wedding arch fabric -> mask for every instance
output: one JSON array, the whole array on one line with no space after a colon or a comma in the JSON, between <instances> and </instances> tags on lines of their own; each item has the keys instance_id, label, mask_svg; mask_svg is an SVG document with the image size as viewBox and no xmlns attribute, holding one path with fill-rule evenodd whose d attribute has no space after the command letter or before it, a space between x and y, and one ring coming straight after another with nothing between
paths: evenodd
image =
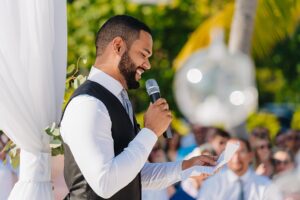
<instances>
[{"instance_id":1,"label":"wedding arch fabric","mask_svg":"<svg viewBox=\"0 0 300 200\"><path fill-rule=\"evenodd\" d=\"M53 199L52 187L50 179L51 171L49 139L44 130L48 126L54 122L59 123L64 94L66 71L67 47L67 35L66 0L0 0L0 25L1 29L0 34L0 127L17 146L21 147L20 175L19 179L11 193L9 199L16 200L41 200Z\"/></svg>"}]
</instances>

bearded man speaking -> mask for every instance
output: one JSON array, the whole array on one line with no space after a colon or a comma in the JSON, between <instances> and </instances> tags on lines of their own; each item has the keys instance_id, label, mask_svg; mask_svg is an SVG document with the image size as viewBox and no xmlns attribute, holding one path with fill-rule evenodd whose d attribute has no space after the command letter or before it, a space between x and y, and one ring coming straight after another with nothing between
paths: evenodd
<instances>
[{"instance_id":1,"label":"bearded man speaking","mask_svg":"<svg viewBox=\"0 0 300 200\"><path fill-rule=\"evenodd\" d=\"M140 130L133 113L131 104L126 90L138 88L142 74L151 68L149 58L152 54L152 47L153 43L150 28L135 18L124 15L119 15L111 18L101 27L97 34L96 41L96 58L86 82L75 91L67 105L61 123L61 134L64 141L65 155L65 178L69 191L65 199L88 200L104 199L123 200L141 200L141 188L161 189L181 180L181 171L196 165L215 165L215 159L208 156L199 156L186 161L163 163L146 163L147 159L156 141L167 129L172 119L167 100L160 98L154 103L149 105L144 117L144 128Z\"/></svg>"}]
</instances>

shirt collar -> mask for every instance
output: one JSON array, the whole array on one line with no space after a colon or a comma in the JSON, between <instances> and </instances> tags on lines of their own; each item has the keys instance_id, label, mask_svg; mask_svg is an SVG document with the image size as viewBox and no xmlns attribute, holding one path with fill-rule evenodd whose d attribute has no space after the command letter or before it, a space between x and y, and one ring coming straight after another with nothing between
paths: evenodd
<instances>
[{"instance_id":1,"label":"shirt collar","mask_svg":"<svg viewBox=\"0 0 300 200\"><path fill-rule=\"evenodd\" d=\"M117 97L120 96L121 91L124 89L120 82L115 79L101 70L93 66L92 67L89 74L88 79L89 80L93 81L98 83L107 89L113 94Z\"/></svg>"},{"instance_id":2,"label":"shirt collar","mask_svg":"<svg viewBox=\"0 0 300 200\"><path fill-rule=\"evenodd\" d=\"M249 167L245 174L240 177L235 174L232 170L228 169L227 171L227 175L228 179L230 182L234 182L239 179L240 179L244 182L248 182L246 181L251 177L251 173L252 171Z\"/></svg>"}]
</instances>

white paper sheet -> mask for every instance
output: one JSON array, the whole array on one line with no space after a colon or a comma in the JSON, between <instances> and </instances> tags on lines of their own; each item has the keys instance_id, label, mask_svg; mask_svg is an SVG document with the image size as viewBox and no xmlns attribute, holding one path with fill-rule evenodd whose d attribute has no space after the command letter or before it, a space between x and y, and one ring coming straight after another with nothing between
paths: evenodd
<instances>
[{"instance_id":1,"label":"white paper sheet","mask_svg":"<svg viewBox=\"0 0 300 200\"><path fill-rule=\"evenodd\" d=\"M207 174L211 175L213 174L219 169L227 163L228 163L239 147L239 142L234 143L230 142L231 143L227 143L225 150L222 153L218 158L216 166L194 166L188 169L183 171L181 175L182 176L182 180L186 179L192 176L198 176L202 174Z\"/></svg>"}]
</instances>

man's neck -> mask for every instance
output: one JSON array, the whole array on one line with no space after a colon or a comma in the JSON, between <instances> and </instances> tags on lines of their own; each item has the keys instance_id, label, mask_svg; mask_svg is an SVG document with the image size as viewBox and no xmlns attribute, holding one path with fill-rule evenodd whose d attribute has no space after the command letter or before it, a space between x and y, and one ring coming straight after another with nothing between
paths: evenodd
<instances>
[{"instance_id":1,"label":"man's neck","mask_svg":"<svg viewBox=\"0 0 300 200\"><path fill-rule=\"evenodd\" d=\"M125 80L119 71L120 70L116 70L116 66L111 65L111 63L105 63L95 62L95 64L93 66L98 69L99 69L113 78L121 83L122 86L126 89L127 89L126 81Z\"/></svg>"},{"instance_id":2,"label":"man's neck","mask_svg":"<svg viewBox=\"0 0 300 200\"><path fill-rule=\"evenodd\" d=\"M247 170L248 172L248 167L246 170L240 171L234 171L234 172L237 176L241 177L246 174Z\"/></svg>"}]
</instances>

